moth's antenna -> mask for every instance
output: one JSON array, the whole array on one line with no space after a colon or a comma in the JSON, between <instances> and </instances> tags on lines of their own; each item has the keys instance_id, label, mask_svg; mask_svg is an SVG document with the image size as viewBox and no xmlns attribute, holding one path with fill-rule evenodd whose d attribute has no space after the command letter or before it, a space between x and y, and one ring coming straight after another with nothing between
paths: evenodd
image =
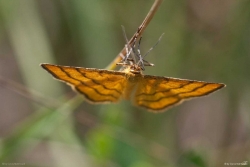
<instances>
[{"instance_id":1,"label":"moth's antenna","mask_svg":"<svg viewBox=\"0 0 250 167\"><path fill-rule=\"evenodd\" d=\"M142 38L141 36L137 42L137 38L136 36L130 45L128 39L126 35L125 28L124 26L120 26L122 27L123 34L126 42L125 47L126 51L126 55L125 56L123 55L121 56L124 56L123 59L120 63L115 63L118 65L128 66L131 65L137 65L135 66L136 68L138 67L142 70L144 71L145 70L145 66L153 66L155 65L149 62L144 59L150 52L151 51L155 48L160 41L164 33L162 34L154 46L149 49L147 53L143 56L141 55L140 46Z\"/></svg>"},{"instance_id":2,"label":"moth's antenna","mask_svg":"<svg viewBox=\"0 0 250 167\"><path fill-rule=\"evenodd\" d=\"M128 46L128 39L126 35L125 28L124 26L121 26L122 28L124 38L126 43L125 46L126 51L126 55L123 59L124 62L126 62L129 55L131 51L129 51Z\"/></svg>"},{"instance_id":3,"label":"moth's antenna","mask_svg":"<svg viewBox=\"0 0 250 167\"><path fill-rule=\"evenodd\" d=\"M129 46L129 42L127 36L126 35L125 28L122 24L121 28L122 27L123 34L126 41L125 47L126 49L126 55L123 61L123 62L127 63L127 60L130 54L132 55L132 58L135 63L136 61L133 51L132 51L134 47L136 42L136 37L135 40L132 45L133 46ZM131 47L130 49L128 48Z\"/></svg>"},{"instance_id":4,"label":"moth's antenna","mask_svg":"<svg viewBox=\"0 0 250 167\"><path fill-rule=\"evenodd\" d=\"M127 45L129 41L128 40L127 35L126 37L125 27L122 25L121 25L123 33L126 43Z\"/></svg>"},{"instance_id":5,"label":"moth's antenna","mask_svg":"<svg viewBox=\"0 0 250 167\"><path fill-rule=\"evenodd\" d=\"M143 71L145 70L145 66L154 66L154 64L150 63L142 58L146 57L144 56L142 56L141 53L140 49L141 41L142 37L141 37L138 43L137 49L138 57L139 61L138 59L137 65L140 66Z\"/></svg>"},{"instance_id":6,"label":"moth's antenna","mask_svg":"<svg viewBox=\"0 0 250 167\"><path fill-rule=\"evenodd\" d=\"M159 38L155 45L149 49L147 53L143 56L143 58L147 56L149 53L150 52L155 48L160 41L163 36L165 33L163 33Z\"/></svg>"},{"instance_id":7,"label":"moth's antenna","mask_svg":"<svg viewBox=\"0 0 250 167\"><path fill-rule=\"evenodd\" d=\"M143 71L145 70L143 59L140 52L140 46L142 37L140 37L140 39L138 43L137 50L139 60L138 61L137 65L140 66Z\"/></svg>"},{"instance_id":8,"label":"moth's antenna","mask_svg":"<svg viewBox=\"0 0 250 167\"><path fill-rule=\"evenodd\" d=\"M141 56L140 47L142 37L141 36L138 42L137 49L137 51L139 60L141 60Z\"/></svg>"}]
</instances>

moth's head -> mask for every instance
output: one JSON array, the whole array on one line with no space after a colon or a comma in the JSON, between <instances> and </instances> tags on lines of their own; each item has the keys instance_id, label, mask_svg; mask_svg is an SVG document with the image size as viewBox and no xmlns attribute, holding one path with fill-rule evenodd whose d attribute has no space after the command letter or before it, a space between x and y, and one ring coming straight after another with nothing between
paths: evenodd
<instances>
[{"instance_id":1,"label":"moth's head","mask_svg":"<svg viewBox=\"0 0 250 167\"><path fill-rule=\"evenodd\" d=\"M155 65L145 60L145 58L148 54L149 52L153 50L153 49L159 42L164 34L162 34L157 42L154 46L150 48L146 54L142 55L141 56L140 45L142 37L138 38L140 39L138 41L136 36L132 43L128 42L126 35L125 36L127 43L125 46L125 56L122 52L120 55L122 58L121 62L120 62L115 65L119 65L123 66L121 69L123 72L125 68L127 71L136 74L140 74L145 70L145 66L153 66ZM125 30L123 26L124 35L125 34Z\"/></svg>"},{"instance_id":2,"label":"moth's head","mask_svg":"<svg viewBox=\"0 0 250 167\"><path fill-rule=\"evenodd\" d=\"M142 67L136 64L133 64L129 66L129 72L133 73L134 74L142 74L143 69L142 68Z\"/></svg>"},{"instance_id":3,"label":"moth's head","mask_svg":"<svg viewBox=\"0 0 250 167\"><path fill-rule=\"evenodd\" d=\"M137 60L129 58L125 59L124 61L124 59L120 62L115 65L119 65L122 66L120 70L121 71L130 72L136 74L142 74L142 70L143 71L145 70L145 66L154 66L154 64L150 63L143 59Z\"/></svg>"}]
</instances>

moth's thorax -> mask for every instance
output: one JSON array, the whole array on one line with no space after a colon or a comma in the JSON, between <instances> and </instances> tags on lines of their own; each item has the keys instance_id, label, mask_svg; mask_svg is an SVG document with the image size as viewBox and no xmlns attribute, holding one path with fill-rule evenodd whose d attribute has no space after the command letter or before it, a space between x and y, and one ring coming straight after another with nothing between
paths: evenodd
<instances>
[{"instance_id":1,"label":"moth's thorax","mask_svg":"<svg viewBox=\"0 0 250 167\"><path fill-rule=\"evenodd\" d=\"M131 66L127 67L122 71L126 73L127 82L128 81L124 90L124 98L129 100L136 89L136 88L138 84L142 78L143 76L141 71L134 71L134 70L129 67Z\"/></svg>"},{"instance_id":2,"label":"moth's thorax","mask_svg":"<svg viewBox=\"0 0 250 167\"><path fill-rule=\"evenodd\" d=\"M125 72L127 80L132 83L134 83L138 82L139 78L143 77L142 76L142 74L141 70L136 69L132 68L134 66L129 66L125 68L124 67L123 72Z\"/></svg>"},{"instance_id":3,"label":"moth's thorax","mask_svg":"<svg viewBox=\"0 0 250 167\"><path fill-rule=\"evenodd\" d=\"M142 74L142 70L141 67L135 64L127 66L126 66L122 68L122 71L126 73L141 74Z\"/></svg>"}]
</instances>

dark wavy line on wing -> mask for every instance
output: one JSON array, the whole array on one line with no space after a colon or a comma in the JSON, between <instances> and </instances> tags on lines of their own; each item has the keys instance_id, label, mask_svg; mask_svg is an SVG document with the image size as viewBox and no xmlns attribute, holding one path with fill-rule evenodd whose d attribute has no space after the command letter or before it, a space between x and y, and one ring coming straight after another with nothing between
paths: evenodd
<instances>
[{"instance_id":1,"label":"dark wavy line on wing","mask_svg":"<svg viewBox=\"0 0 250 167\"><path fill-rule=\"evenodd\" d=\"M94 83L101 86L105 89L107 90L111 90L115 91L119 94L121 95L123 93L118 90L114 88L109 88L104 85L101 84L95 80L86 76L84 72L83 74L78 68L76 68L77 72L78 72L86 78L89 79Z\"/></svg>"},{"instance_id":2,"label":"dark wavy line on wing","mask_svg":"<svg viewBox=\"0 0 250 167\"><path fill-rule=\"evenodd\" d=\"M155 108L153 109L145 105L139 105L139 106L152 110L159 111L169 107L178 103L182 100L182 98L181 100L178 96L176 97L177 101L174 102L166 105L160 108Z\"/></svg>"},{"instance_id":3,"label":"dark wavy line on wing","mask_svg":"<svg viewBox=\"0 0 250 167\"><path fill-rule=\"evenodd\" d=\"M181 92L176 94L163 97L161 97L155 100L138 100L141 101L152 102L156 102L161 100L165 98L176 97L177 97L181 94L190 93L195 91L199 89L204 87L210 83L204 83L204 84L191 90L187 92ZM213 90L212 90L204 94L200 95L196 96L198 95L192 96L191 96L183 98L184 99L188 98L201 96L206 95L216 90L217 89Z\"/></svg>"},{"instance_id":4,"label":"dark wavy line on wing","mask_svg":"<svg viewBox=\"0 0 250 167\"><path fill-rule=\"evenodd\" d=\"M144 95L149 96L153 96L157 94L158 93L165 93L171 91L169 90L179 89L184 87L194 82L195 81L189 81L188 83L184 84L177 88L166 89L165 91L157 91L151 94L143 93L137 95L135 96L140 96Z\"/></svg>"},{"instance_id":5,"label":"dark wavy line on wing","mask_svg":"<svg viewBox=\"0 0 250 167\"><path fill-rule=\"evenodd\" d=\"M100 92L96 89L92 87L89 86L80 80L77 79L71 76L69 73L59 66L57 66L61 69L60 70L64 72L68 77L80 82L80 83L89 88L94 90L97 94L104 96L108 96L112 97L116 99L120 97L117 97L111 94L104 94ZM78 91L81 92L85 95L87 94L83 93L85 92L79 91L78 86L76 86Z\"/></svg>"}]
</instances>

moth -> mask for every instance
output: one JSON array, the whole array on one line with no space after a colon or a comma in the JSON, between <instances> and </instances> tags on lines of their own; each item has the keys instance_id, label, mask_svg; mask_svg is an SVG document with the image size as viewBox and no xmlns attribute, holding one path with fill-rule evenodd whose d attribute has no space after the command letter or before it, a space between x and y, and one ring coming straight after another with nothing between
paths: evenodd
<instances>
[{"instance_id":1,"label":"moth","mask_svg":"<svg viewBox=\"0 0 250 167\"><path fill-rule=\"evenodd\" d=\"M145 57L148 53L143 56L140 53L140 49L136 47L136 41L130 46L126 43L126 53L121 62L116 64L122 66L121 70L117 71L101 69L66 66L47 64L42 64L40 65L55 78L70 85L73 89L83 95L89 103L115 103L119 101L123 98L132 101L134 105L145 108L153 112L161 112L186 100L207 95L226 86L222 83L215 83L200 81L159 76L145 75L141 72L145 69L144 66L153 66L153 64L146 61ZM150 51L154 48L152 47L149 51ZM139 44L140 46L140 39Z\"/></svg>"}]
</instances>

